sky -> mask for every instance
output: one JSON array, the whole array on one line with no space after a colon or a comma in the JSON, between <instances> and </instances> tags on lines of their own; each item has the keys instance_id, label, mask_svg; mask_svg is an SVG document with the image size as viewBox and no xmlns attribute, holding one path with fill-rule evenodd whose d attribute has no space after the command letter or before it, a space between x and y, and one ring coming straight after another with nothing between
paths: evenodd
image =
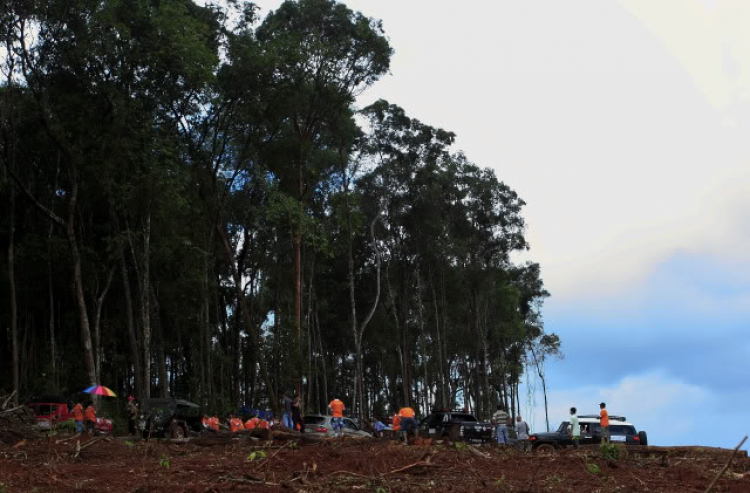
<instances>
[{"instance_id":1,"label":"sky","mask_svg":"<svg viewBox=\"0 0 750 493\"><path fill-rule=\"evenodd\" d=\"M732 447L749 431L750 385L750 63L750 2L698 0L612 0L536 1L348 0L349 7L381 20L394 50L390 73L359 98L361 107L381 97L403 107L411 117L458 133L457 145L474 163L491 168L527 202L525 213L531 250L521 258L540 262L545 283L551 295L544 308L546 331L560 334L565 358L546 365L552 425L560 422L573 404L583 413L594 413L603 399L612 414L624 415L647 433L652 444L693 444ZM543 429L543 406L538 394L527 394L536 407L524 411L534 430ZM263 13L280 5L279 0L258 0ZM528 389L540 387L532 378Z\"/></svg>"}]
</instances>

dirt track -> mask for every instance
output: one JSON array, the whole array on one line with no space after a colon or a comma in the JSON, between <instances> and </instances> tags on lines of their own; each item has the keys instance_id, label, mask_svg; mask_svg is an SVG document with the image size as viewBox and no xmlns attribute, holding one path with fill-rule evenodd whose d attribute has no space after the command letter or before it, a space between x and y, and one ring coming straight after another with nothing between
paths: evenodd
<instances>
[{"instance_id":1,"label":"dirt track","mask_svg":"<svg viewBox=\"0 0 750 493\"><path fill-rule=\"evenodd\" d=\"M227 445L203 447L191 443L179 445L152 441L129 443L115 439L94 443L80 452L80 458L75 458L75 441L57 444L38 440L14 449L3 445L0 451L0 492L152 492L299 491L320 492L356 490L378 492L433 490L463 492L484 491L531 492L703 492L729 456L724 450L680 448L645 456L635 454L607 463L596 448L579 452L565 451L543 456L490 447L479 448L486 458L465 447L457 448L451 444L407 447L384 441L356 442L352 440L327 441L312 445L297 446L291 442L261 446L242 441ZM736 457L730 470L713 491L741 493L750 492L750 458Z\"/></svg>"}]
</instances>

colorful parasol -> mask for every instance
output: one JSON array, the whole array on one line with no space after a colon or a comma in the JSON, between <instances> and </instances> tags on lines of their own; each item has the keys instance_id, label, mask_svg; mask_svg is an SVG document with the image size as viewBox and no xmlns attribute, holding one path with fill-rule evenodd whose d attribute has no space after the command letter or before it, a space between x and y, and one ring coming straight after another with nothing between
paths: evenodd
<instances>
[{"instance_id":1,"label":"colorful parasol","mask_svg":"<svg viewBox=\"0 0 750 493\"><path fill-rule=\"evenodd\" d=\"M99 385L95 385L88 388L82 391L85 393L109 397L116 397L116 394L112 390L107 387Z\"/></svg>"}]
</instances>

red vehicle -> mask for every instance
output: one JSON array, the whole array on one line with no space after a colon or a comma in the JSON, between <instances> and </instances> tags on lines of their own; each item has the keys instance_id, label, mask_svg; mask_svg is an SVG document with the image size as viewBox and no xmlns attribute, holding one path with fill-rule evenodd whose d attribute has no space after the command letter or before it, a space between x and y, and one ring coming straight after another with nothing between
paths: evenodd
<instances>
[{"instance_id":1,"label":"red vehicle","mask_svg":"<svg viewBox=\"0 0 750 493\"><path fill-rule=\"evenodd\" d=\"M75 418L72 412L65 403L53 403L46 402L42 403L32 403L28 405L34 412L39 429L45 431L52 429L53 426L66 421L71 421ZM113 429L112 419L97 417L97 422L95 428L98 433L111 433Z\"/></svg>"}]
</instances>

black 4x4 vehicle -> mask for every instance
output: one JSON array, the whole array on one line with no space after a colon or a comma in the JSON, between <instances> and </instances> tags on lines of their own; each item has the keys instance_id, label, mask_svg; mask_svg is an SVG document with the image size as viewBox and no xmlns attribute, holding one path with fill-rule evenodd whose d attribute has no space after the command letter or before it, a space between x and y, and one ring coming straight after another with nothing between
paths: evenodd
<instances>
[{"instance_id":1,"label":"black 4x4 vehicle","mask_svg":"<svg viewBox=\"0 0 750 493\"><path fill-rule=\"evenodd\" d=\"M440 439L447 438L453 441L465 441L477 443L482 443L491 441L493 428L491 423L478 421L476 417L469 413L461 411L435 411L420 421L420 435L427 437Z\"/></svg>"},{"instance_id":2,"label":"black 4x4 vehicle","mask_svg":"<svg viewBox=\"0 0 750 493\"><path fill-rule=\"evenodd\" d=\"M202 416L198 405L184 400L171 398L144 399L141 404L139 426L144 438L157 437L183 438L188 436L189 430L197 433L202 431Z\"/></svg>"},{"instance_id":3,"label":"black 4x4 vehicle","mask_svg":"<svg viewBox=\"0 0 750 493\"><path fill-rule=\"evenodd\" d=\"M530 435L529 439L532 445L532 450L541 452L564 448L573 445L570 429L571 425L569 421L563 421L557 431L545 433L537 433ZM610 422L609 430L611 443L622 443L628 445L648 445L646 431L637 432L635 426L631 423L627 422L625 417L617 416L609 416ZM583 445L601 443L601 427L598 415L579 415L579 421L581 436L579 443Z\"/></svg>"}]
</instances>

